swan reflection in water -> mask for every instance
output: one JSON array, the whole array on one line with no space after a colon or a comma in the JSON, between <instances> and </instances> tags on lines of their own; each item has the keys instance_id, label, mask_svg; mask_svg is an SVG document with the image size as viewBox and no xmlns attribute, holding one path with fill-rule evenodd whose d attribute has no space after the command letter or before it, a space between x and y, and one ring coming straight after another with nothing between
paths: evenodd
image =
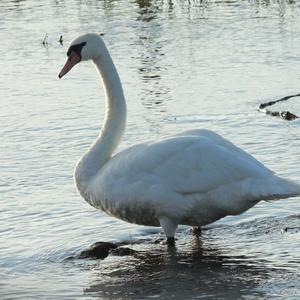
<instances>
[{"instance_id":1,"label":"swan reflection in water","mask_svg":"<svg viewBox=\"0 0 300 300\"><path fill-rule=\"evenodd\" d=\"M201 237L192 236L188 227L181 227L178 232L179 238L174 248L151 242L157 237L155 233L147 233L144 237L144 243L138 244L126 245L135 250L130 256L108 256L105 260L85 259L66 260L65 264L71 264L75 272L89 271L89 285L84 290L84 296L91 296L103 299L149 299L153 298L164 299L189 299L193 298L216 299L259 299L282 295L288 298L299 291L299 277L296 264L300 263L297 253L300 246L300 239L297 239L297 235L280 233L282 228L299 225L299 215L274 218L270 217L240 222L234 225L225 223L211 225L203 230ZM295 261L295 269L291 268L291 260Z\"/></svg>"},{"instance_id":2,"label":"swan reflection in water","mask_svg":"<svg viewBox=\"0 0 300 300\"><path fill-rule=\"evenodd\" d=\"M233 299L251 295L260 298L264 296L264 292L258 289L259 285L272 277L273 270L260 261L244 256L235 256L225 255L218 249L203 247L200 241L195 238L188 248L179 246L180 250L173 248L158 247L150 246L130 257L116 257L109 260L105 260L93 267L93 283L83 291L85 295L95 295L103 299L136 299L159 298L189 299L199 297L218 299L228 298Z\"/></svg>"},{"instance_id":3,"label":"swan reflection in water","mask_svg":"<svg viewBox=\"0 0 300 300\"><path fill-rule=\"evenodd\" d=\"M299 277L296 270L300 263L298 251L300 245L300 241L295 234L280 233L282 228L299 225L299 214L285 217L252 219L232 225L228 224L217 224L211 225L203 230L201 237L192 236L188 227L182 227L178 232L179 237L175 247L166 248L164 245L151 243L156 237L155 232L146 234L142 243L134 243L126 246L135 250L132 255L120 257L111 255L103 260L88 260L78 259L66 261L91 273L89 286L84 289L84 294L96 296L102 299L140 299L157 298L164 299L168 298L181 299L201 298L208 299L258 299L283 293L287 296L299 292ZM292 260L295 264L295 269L290 268ZM267 241L273 242L271 247Z\"/></svg>"}]
</instances>

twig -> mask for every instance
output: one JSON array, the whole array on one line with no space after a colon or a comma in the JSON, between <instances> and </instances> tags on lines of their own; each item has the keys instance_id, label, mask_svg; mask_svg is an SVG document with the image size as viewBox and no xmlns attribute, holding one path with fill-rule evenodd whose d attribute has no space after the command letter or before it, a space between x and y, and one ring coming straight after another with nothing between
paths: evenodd
<instances>
[{"instance_id":1,"label":"twig","mask_svg":"<svg viewBox=\"0 0 300 300\"><path fill-rule=\"evenodd\" d=\"M60 35L59 42L62 46L63 44L63 37L64 36Z\"/></svg>"},{"instance_id":2,"label":"twig","mask_svg":"<svg viewBox=\"0 0 300 300\"><path fill-rule=\"evenodd\" d=\"M48 45L48 34L47 32L42 43L45 47L46 46Z\"/></svg>"},{"instance_id":3,"label":"twig","mask_svg":"<svg viewBox=\"0 0 300 300\"><path fill-rule=\"evenodd\" d=\"M258 108L258 111L262 112L269 115L274 116L280 117L286 120L290 121L299 118L298 116L288 111L273 111L266 109L266 107L271 106L279 102L281 102L289 100L291 98L300 96L300 94L294 94L296 95L292 95L286 96L277 100L272 101L260 104Z\"/></svg>"}]
</instances>

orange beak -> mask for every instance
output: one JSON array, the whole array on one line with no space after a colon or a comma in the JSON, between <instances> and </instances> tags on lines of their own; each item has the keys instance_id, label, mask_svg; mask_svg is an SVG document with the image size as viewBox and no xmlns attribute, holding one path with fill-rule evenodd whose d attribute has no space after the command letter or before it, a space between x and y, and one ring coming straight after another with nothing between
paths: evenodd
<instances>
[{"instance_id":1,"label":"orange beak","mask_svg":"<svg viewBox=\"0 0 300 300\"><path fill-rule=\"evenodd\" d=\"M81 61L81 57L74 51L71 51L70 55L69 55L67 60L64 66L57 77L61 78L71 70L75 65Z\"/></svg>"}]
</instances>

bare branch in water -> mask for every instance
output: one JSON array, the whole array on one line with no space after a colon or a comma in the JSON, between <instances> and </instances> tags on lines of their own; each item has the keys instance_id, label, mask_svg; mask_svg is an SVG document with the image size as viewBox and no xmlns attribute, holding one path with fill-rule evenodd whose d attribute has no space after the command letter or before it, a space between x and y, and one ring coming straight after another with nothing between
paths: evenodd
<instances>
[{"instance_id":1,"label":"bare branch in water","mask_svg":"<svg viewBox=\"0 0 300 300\"><path fill-rule=\"evenodd\" d=\"M274 116L280 117L286 120L290 121L299 118L298 116L288 111L273 111L266 109L266 107L271 106L279 102L281 102L289 100L291 98L300 96L300 94L294 94L296 95L292 95L286 96L277 100L272 101L260 104L258 108L258 111L262 112L269 115Z\"/></svg>"}]
</instances>

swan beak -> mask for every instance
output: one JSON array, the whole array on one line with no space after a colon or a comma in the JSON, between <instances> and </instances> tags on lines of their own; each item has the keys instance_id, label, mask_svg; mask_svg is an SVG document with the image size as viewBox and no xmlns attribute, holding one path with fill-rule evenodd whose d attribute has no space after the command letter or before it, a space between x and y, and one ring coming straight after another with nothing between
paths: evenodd
<instances>
[{"instance_id":1,"label":"swan beak","mask_svg":"<svg viewBox=\"0 0 300 300\"><path fill-rule=\"evenodd\" d=\"M71 70L75 65L81 61L81 57L74 51L72 51L68 57L68 58L64 66L57 77L61 78Z\"/></svg>"}]
</instances>

